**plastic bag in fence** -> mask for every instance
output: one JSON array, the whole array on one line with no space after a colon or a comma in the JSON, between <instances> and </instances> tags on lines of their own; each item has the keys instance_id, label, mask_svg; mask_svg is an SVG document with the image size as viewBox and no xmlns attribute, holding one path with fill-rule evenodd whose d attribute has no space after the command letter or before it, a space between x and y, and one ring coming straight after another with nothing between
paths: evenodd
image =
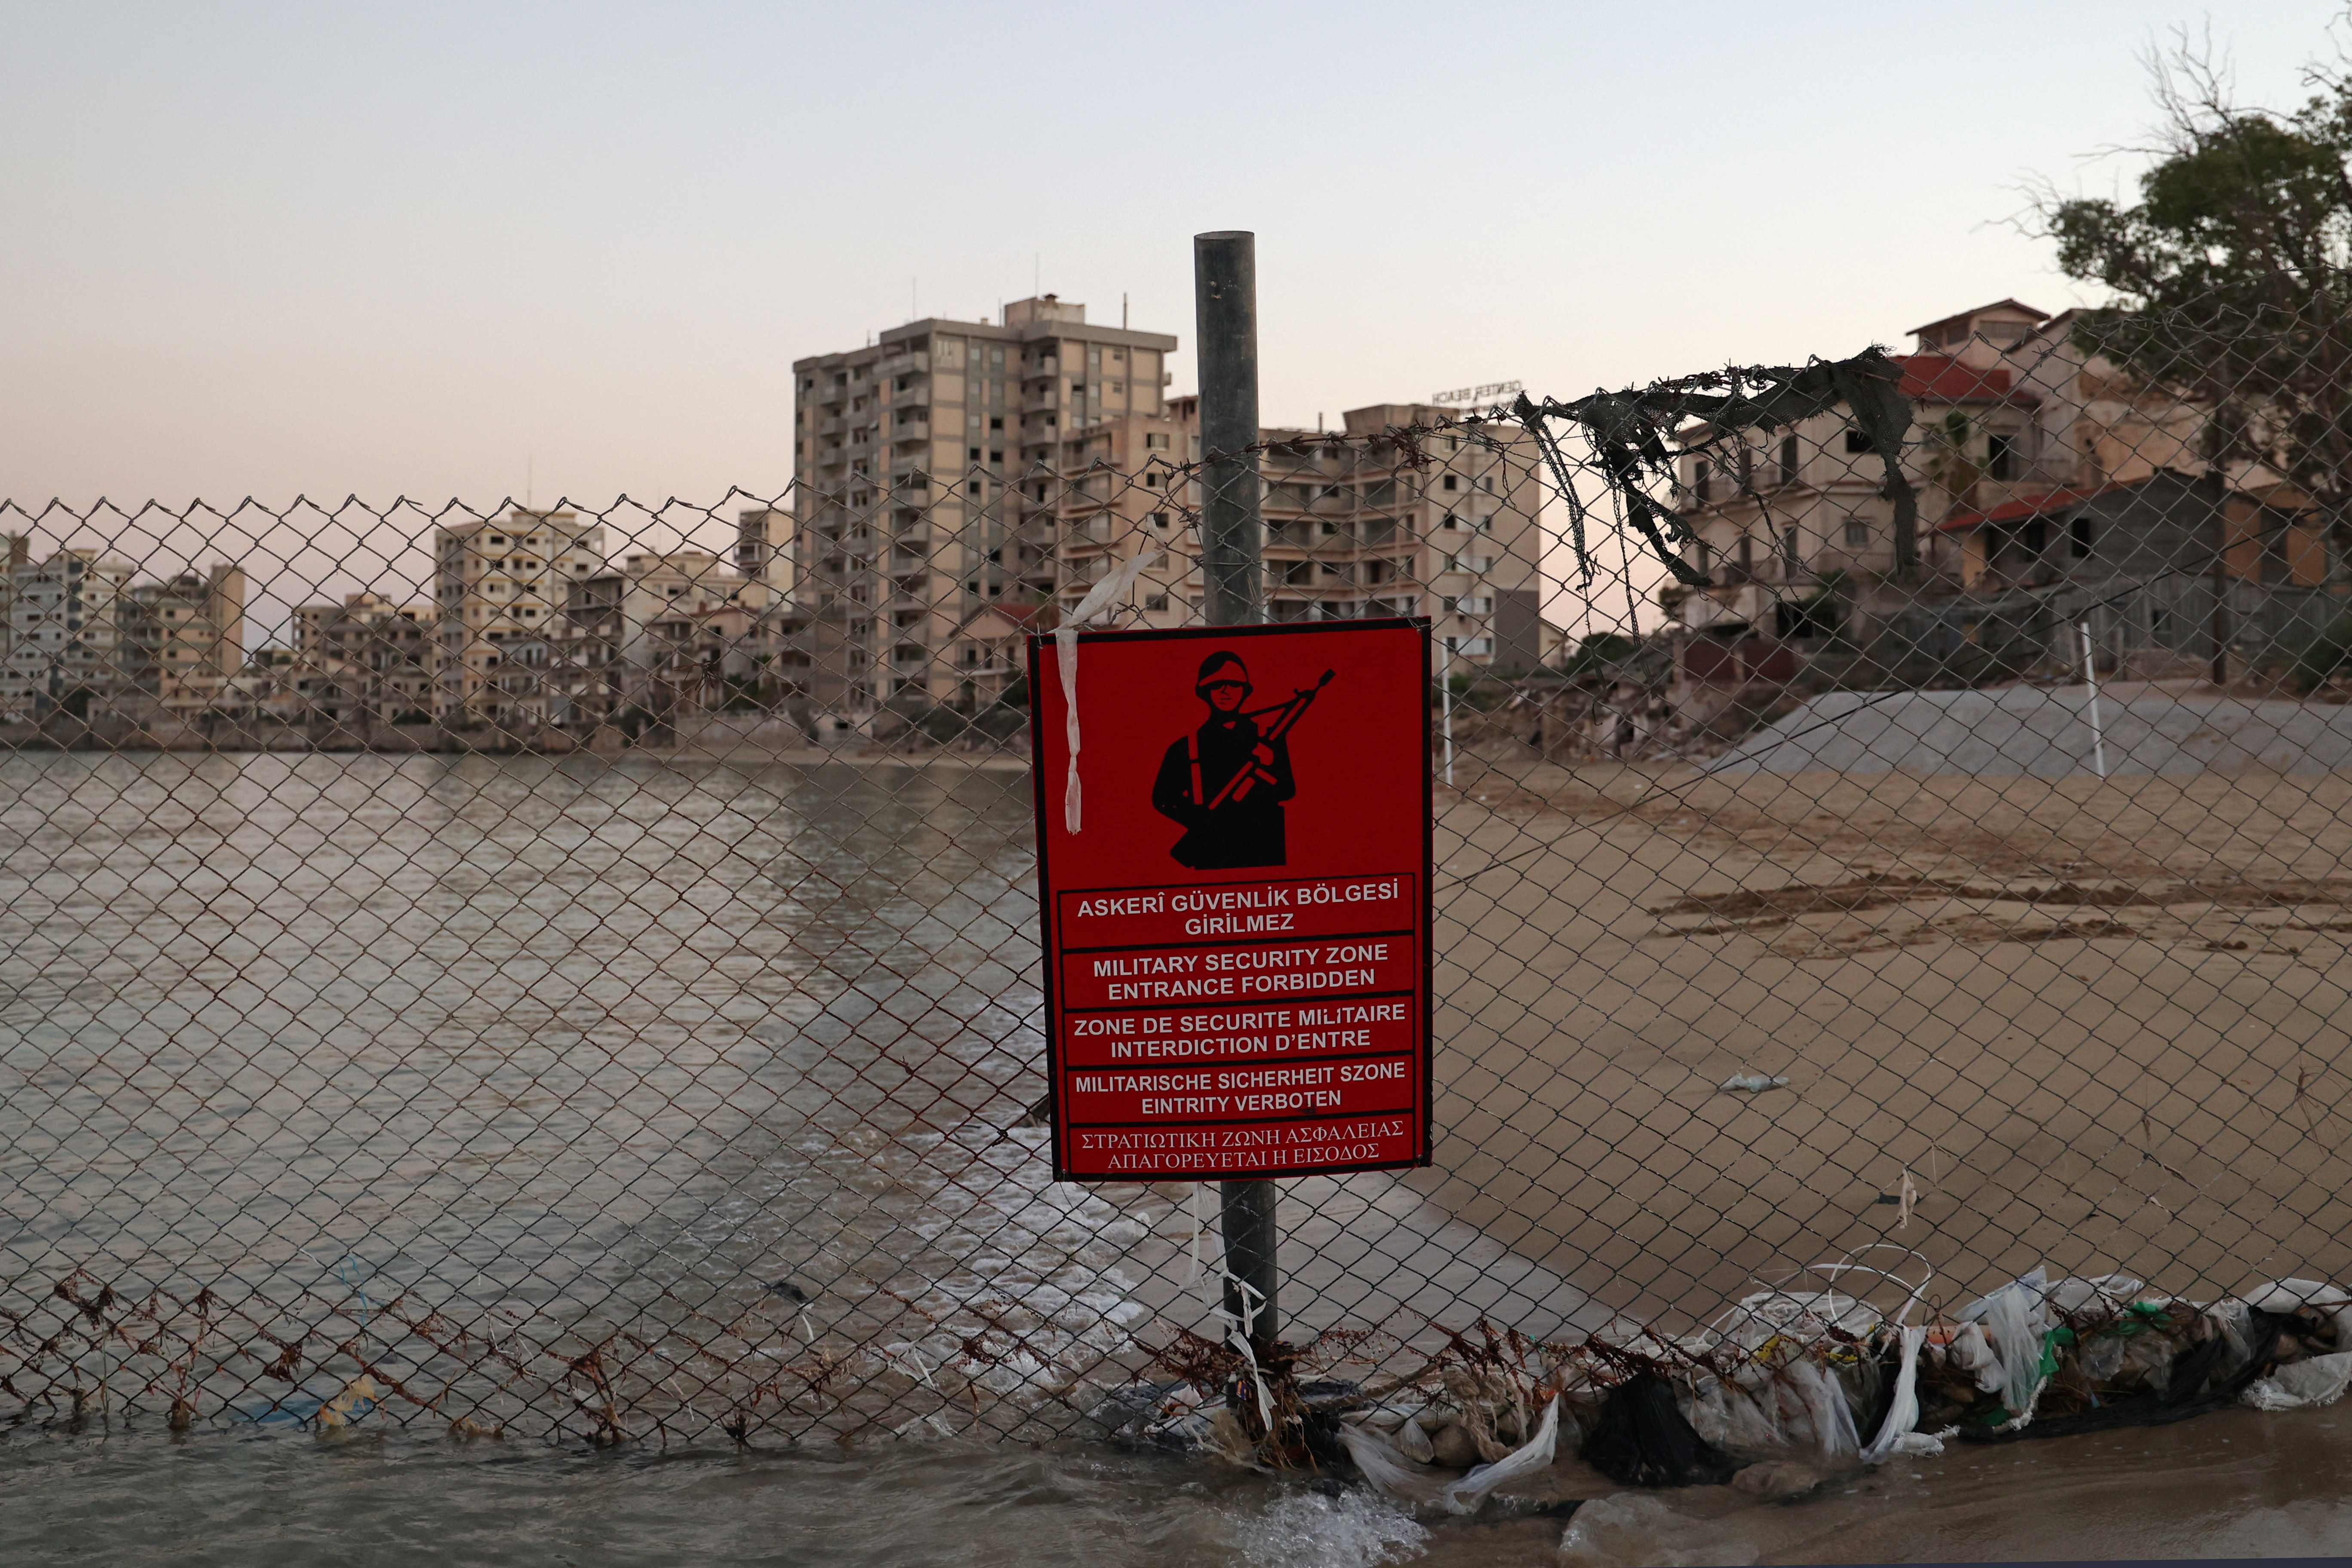
<instances>
[{"instance_id":1,"label":"plastic bag in fence","mask_svg":"<svg viewBox=\"0 0 2352 1568\"><path fill-rule=\"evenodd\" d=\"M1777 1338L1785 1338L1809 1347L1827 1337L1832 1329L1859 1339L1866 1336L1883 1321L1878 1310L1854 1297L1837 1290L1806 1291L1774 1289L1750 1294L1717 1320L1714 1327L1720 1340L1753 1352Z\"/></svg>"},{"instance_id":2,"label":"plastic bag in fence","mask_svg":"<svg viewBox=\"0 0 2352 1568\"><path fill-rule=\"evenodd\" d=\"M1782 1402L1790 1445L1811 1447L1829 1461L1852 1461L1860 1456L1860 1443L1850 1406L1838 1382L1810 1358L1797 1357L1780 1369L1778 1375L1785 1390L1795 1397L1793 1407L1785 1394Z\"/></svg>"},{"instance_id":3,"label":"plastic bag in fence","mask_svg":"<svg viewBox=\"0 0 2352 1568\"><path fill-rule=\"evenodd\" d=\"M1901 1449L1902 1439L1914 1435L1920 1411L1916 1392L1918 1358L1927 1332L1924 1326L1911 1326L1901 1329L1901 1357L1893 1400L1878 1430L1860 1456L1865 1463L1878 1464Z\"/></svg>"},{"instance_id":4,"label":"plastic bag in fence","mask_svg":"<svg viewBox=\"0 0 2352 1568\"><path fill-rule=\"evenodd\" d=\"M1349 1458L1377 1489L1409 1503L1441 1506L1456 1514L1475 1514L1493 1491L1550 1467L1556 1456L1561 1402L1555 1394L1531 1438L1493 1463L1481 1464L1458 1478L1406 1458L1394 1444L1369 1426L1351 1422L1340 1424L1338 1437Z\"/></svg>"},{"instance_id":5,"label":"plastic bag in fence","mask_svg":"<svg viewBox=\"0 0 2352 1568\"><path fill-rule=\"evenodd\" d=\"M2043 1377L2044 1337L2049 1325L2043 1298L2047 1286L2045 1271L2039 1268L1972 1304L1960 1314L1962 1321L1980 1323L2003 1372L2000 1390L2004 1405L2015 1415L2028 1415Z\"/></svg>"},{"instance_id":6,"label":"plastic bag in fence","mask_svg":"<svg viewBox=\"0 0 2352 1568\"><path fill-rule=\"evenodd\" d=\"M1981 1324L1968 1323L1953 1336L1946 1352L1949 1363L1969 1373L1979 1392L1990 1394L2000 1390L2004 1386L2005 1372Z\"/></svg>"},{"instance_id":7,"label":"plastic bag in fence","mask_svg":"<svg viewBox=\"0 0 2352 1568\"><path fill-rule=\"evenodd\" d=\"M2055 1312L2075 1317L2094 1314L2109 1317L2118 1315L2138 1297L2144 1283L2137 1278L2118 1273L2087 1278L2067 1277L2048 1287L2043 1299Z\"/></svg>"},{"instance_id":8,"label":"plastic bag in fence","mask_svg":"<svg viewBox=\"0 0 2352 1568\"><path fill-rule=\"evenodd\" d=\"M2287 1316L2305 1307L2312 1309L2330 1320L2335 1336L2326 1348L2332 1350L2352 1350L2352 1293L2326 1282L2299 1279L2285 1279L2247 1294L2243 1299L2251 1309Z\"/></svg>"},{"instance_id":9,"label":"plastic bag in fence","mask_svg":"<svg viewBox=\"0 0 2352 1568\"><path fill-rule=\"evenodd\" d=\"M2166 1346L2177 1345L2160 1387L2102 1400L2096 1405L2034 1421L2030 1426L2012 1423L1993 1430L1963 1426L1961 1435L1973 1441L2004 1441L2021 1437L2055 1436L2134 1426L2168 1424L2232 1405L2274 1364L2281 1340L2302 1321L2250 1309L2241 1302L2226 1302L2191 1317L2188 1330L2179 1336L2149 1334L2146 1337Z\"/></svg>"},{"instance_id":10,"label":"plastic bag in fence","mask_svg":"<svg viewBox=\"0 0 2352 1568\"><path fill-rule=\"evenodd\" d=\"M1723 1385L1717 1379L1703 1377L1692 1384L1680 1385L1676 1389L1677 1406L1702 1441L1722 1448L1733 1443L1728 1401Z\"/></svg>"},{"instance_id":11,"label":"plastic bag in fence","mask_svg":"<svg viewBox=\"0 0 2352 1568\"><path fill-rule=\"evenodd\" d=\"M2259 1411L2275 1411L2321 1406L2336 1403L2352 1384L2352 1352L2336 1352L2284 1365L2247 1387L2241 1397L2243 1404Z\"/></svg>"},{"instance_id":12,"label":"plastic bag in fence","mask_svg":"<svg viewBox=\"0 0 2352 1568\"><path fill-rule=\"evenodd\" d=\"M1786 1437L1777 1416L1777 1388L1768 1370L1750 1363L1730 1380L1717 1385L1725 1422L1725 1435L1720 1440L1723 1447L1735 1451L1765 1452L1786 1447Z\"/></svg>"},{"instance_id":13,"label":"plastic bag in fence","mask_svg":"<svg viewBox=\"0 0 2352 1568\"><path fill-rule=\"evenodd\" d=\"M1663 1378L1645 1372L1609 1391L1594 1426L1582 1444L1580 1457L1601 1474L1622 1484L1658 1487L1673 1487L1726 1482L1737 1468L1724 1452L1702 1438L1679 1410L1671 1385Z\"/></svg>"},{"instance_id":14,"label":"plastic bag in fence","mask_svg":"<svg viewBox=\"0 0 2352 1568\"><path fill-rule=\"evenodd\" d=\"M1444 1489L1441 1500L1450 1511L1465 1515L1475 1513L1490 1492L1549 1467L1554 1460L1560 1417L1561 1397L1555 1394L1535 1435L1524 1446L1493 1463L1479 1466Z\"/></svg>"},{"instance_id":15,"label":"plastic bag in fence","mask_svg":"<svg viewBox=\"0 0 2352 1568\"><path fill-rule=\"evenodd\" d=\"M1425 1505L1436 1504L1454 1477L1403 1456L1391 1441L1367 1426L1343 1421L1339 1429L1339 1441L1351 1460L1377 1490L1408 1503Z\"/></svg>"}]
</instances>

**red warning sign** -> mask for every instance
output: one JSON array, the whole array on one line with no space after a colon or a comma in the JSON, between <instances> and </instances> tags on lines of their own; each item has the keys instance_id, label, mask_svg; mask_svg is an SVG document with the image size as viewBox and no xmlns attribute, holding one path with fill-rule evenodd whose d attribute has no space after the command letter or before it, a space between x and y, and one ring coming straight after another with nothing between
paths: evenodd
<instances>
[{"instance_id":1,"label":"red warning sign","mask_svg":"<svg viewBox=\"0 0 2352 1568\"><path fill-rule=\"evenodd\" d=\"M1398 620L1078 635L1072 646L1045 636L1028 645L1055 1173L1059 1180L1270 1178L1429 1163L1431 786L1427 623Z\"/></svg>"}]
</instances>

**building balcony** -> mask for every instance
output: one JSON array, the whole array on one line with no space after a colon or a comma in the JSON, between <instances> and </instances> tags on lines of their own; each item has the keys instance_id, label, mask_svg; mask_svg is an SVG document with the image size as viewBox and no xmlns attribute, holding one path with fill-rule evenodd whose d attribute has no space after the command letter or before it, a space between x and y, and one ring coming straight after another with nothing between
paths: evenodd
<instances>
[{"instance_id":1,"label":"building balcony","mask_svg":"<svg viewBox=\"0 0 2352 1568\"><path fill-rule=\"evenodd\" d=\"M880 361L874 369L877 379L890 379L901 374L928 374L931 367L931 360L929 351L911 351L892 355Z\"/></svg>"}]
</instances>

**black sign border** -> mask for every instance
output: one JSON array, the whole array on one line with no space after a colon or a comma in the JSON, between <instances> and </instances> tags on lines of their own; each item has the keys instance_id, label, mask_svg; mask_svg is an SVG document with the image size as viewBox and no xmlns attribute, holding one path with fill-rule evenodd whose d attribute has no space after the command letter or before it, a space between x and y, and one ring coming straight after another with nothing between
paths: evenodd
<instances>
[{"instance_id":1,"label":"black sign border","mask_svg":"<svg viewBox=\"0 0 2352 1568\"><path fill-rule=\"evenodd\" d=\"M1233 626L1118 629L1076 634L1079 645L1310 635L1317 633L1402 629L1419 633L1423 674L1421 899L1418 914L1422 951L1423 1008L1419 1112L1420 1147L1413 1158L1368 1164L1347 1164L1277 1173L1223 1170L1158 1170L1118 1176L1076 1173L1067 1164L1065 1147L1067 1132L1055 1021L1059 951L1053 917L1053 891L1048 868L1047 799L1040 733L1043 647L1056 639L1053 632L1032 632L1026 639L1026 678L1030 698L1031 774L1044 1008L1044 1027L1050 1121L1050 1153L1054 1181L1094 1184L1147 1184L1152 1182L1271 1180L1428 1167L1433 1164L1433 1043L1435 1004L1433 938L1435 717L1426 691L1432 670L1433 623L1428 617L1410 616L1294 622ZM1370 877L1386 873L1347 873Z\"/></svg>"}]
</instances>

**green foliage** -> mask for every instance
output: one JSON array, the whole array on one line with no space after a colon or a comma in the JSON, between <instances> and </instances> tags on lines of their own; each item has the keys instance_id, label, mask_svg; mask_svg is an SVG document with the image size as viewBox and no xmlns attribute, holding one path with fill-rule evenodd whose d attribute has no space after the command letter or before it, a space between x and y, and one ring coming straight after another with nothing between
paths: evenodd
<instances>
[{"instance_id":1,"label":"green foliage","mask_svg":"<svg viewBox=\"0 0 2352 1568\"><path fill-rule=\"evenodd\" d=\"M2296 690L2308 693L2352 666L2352 614L2339 617L2315 635L2298 650L2289 676Z\"/></svg>"},{"instance_id":2,"label":"green foliage","mask_svg":"<svg viewBox=\"0 0 2352 1568\"><path fill-rule=\"evenodd\" d=\"M1965 412L1956 409L1948 412L1928 438L1927 466L1932 481L1947 495L1950 506L1957 508L1964 504L1975 486L1984 476L1983 465L1971 454L1970 446L1976 425Z\"/></svg>"},{"instance_id":3,"label":"green foliage","mask_svg":"<svg viewBox=\"0 0 2352 1568\"><path fill-rule=\"evenodd\" d=\"M1594 673L1629 659L1639 650L1639 645L1632 638L1620 634L1602 632L1586 636L1562 662L1562 672L1572 677Z\"/></svg>"},{"instance_id":4,"label":"green foliage","mask_svg":"<svg viewBox=\"0 0 2352 1568\"><path fill-rule=\"evenodd\" d=\"M2316 92L2301 109L2283 113L2242 108L2229 100L2217 70L2185 47L2170 60L2158 98L2166 117L2160 157L2140 178L2137 202L2047 196L2039 213L2067 277L2109 289L2119 302L2078 318L2075 342L2116 362L2144 384L2199 402L2213 412L2205 456L2214 462L2265 461L2324 500L2352 497L2352 78L2342 66L2314 65L2306 75Z\"/></svg>"}]
</instances>

